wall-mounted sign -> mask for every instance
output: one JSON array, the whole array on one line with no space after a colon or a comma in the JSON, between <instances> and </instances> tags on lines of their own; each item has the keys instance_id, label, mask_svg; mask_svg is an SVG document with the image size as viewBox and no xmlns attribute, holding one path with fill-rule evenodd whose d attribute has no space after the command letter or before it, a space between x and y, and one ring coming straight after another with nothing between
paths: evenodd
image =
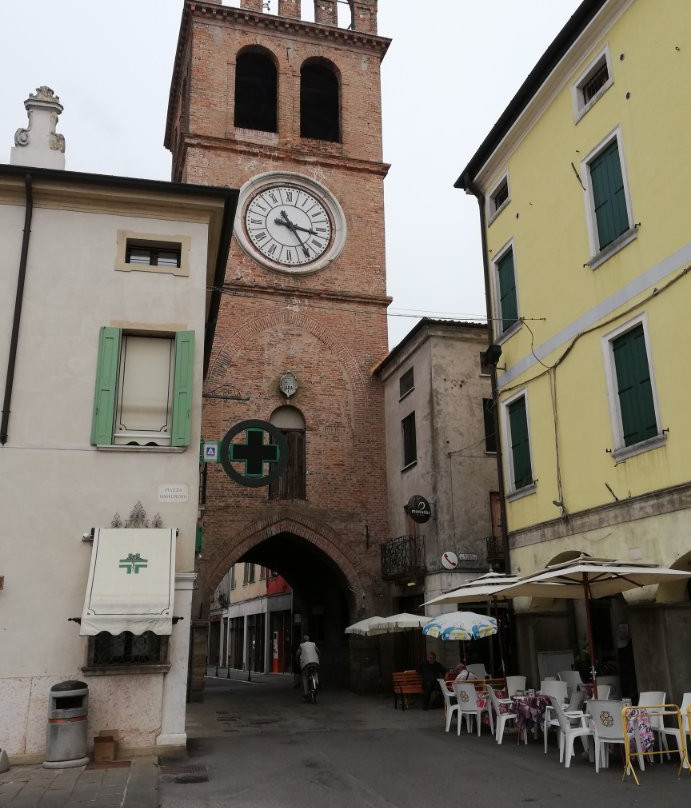
<instances>
[{"instance_id":1,"label":"wall-mounted sign","mask_svg":"<svg viewBox=\"0 0 691 808\"><path fill-rule=\"evenodd\" d=\"M458 558L459 562L478 562L480 557L475 553L459 553Z\"/></svg>"},{"instance_id":2,"label":"wall-mounted sign","mask_svg":"<svg viewBox=\"0 0 691 808\"><path fill-rule=\"evenodd\" d=\"M189 490L187 484L165 484L158 487L158 502L179 503L184 503L189 501Z\"/></svg>"},{"instance_id":3,"label":"wall-mounted sign","mask_svg":"<svg viewBox=\"0 0 691 808\"><path fill-rule=\"evenodd\" d=\"M254 419L238 423L227 432L220 444L220 461L227 475L236 482L246 487L258 487L267 485L284 471L288 458L288 448L286 436L275 426L269 422ZM234 441L240 435L240 440Z\"/></svg>"},{"instance_id":4,"label":"wall-mounted sign","mask_svg":"<svg viewBox=\"0 0 691 808\"><path fill-rule=\"evenodd\" d=\"M296 376L291 372L287 372L280 377L279 384L279 389L288 398L297 392L298 386L298 382Z\"/></svg>"},{"instance_id":5,"label":"wall-mounted sign","mask_svg":"<svg viewBox=\"0 0 691 808\"><path fill-rule=\"evenodd\" d=\"M444 568L449 570L457 568L459 561L458 556L454 552L448 551L443 553L441 559L441 563Z\"/></svg>"},{"instance_id":6,"label":"wall-mounted sign","mask_svg":"<svg viewBox=\"0 0 691 808\"><path fill-rule=\"evenodd\" d=\"M203 462L208 463L214 463L219 462L219 449L220 441L204 441L203 446Z\"/></svg>"},{"instance_id":7,"label":"wall-mounted sign","mask_svg":"<svg viewBox=\"0 0 691 808\"><path fill-rule=\"evenodd\" d=\"M406 511L415 522L420 523L425 523L431 518L431 505L425 498L420 495L413 495L404 507Z\"/></svg>"}]
</instances>

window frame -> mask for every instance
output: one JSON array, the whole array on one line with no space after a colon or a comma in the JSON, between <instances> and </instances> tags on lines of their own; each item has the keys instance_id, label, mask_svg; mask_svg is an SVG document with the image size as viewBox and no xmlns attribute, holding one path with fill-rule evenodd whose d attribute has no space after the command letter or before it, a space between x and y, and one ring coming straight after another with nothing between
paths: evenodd
<instances>
[{"instance_id":1,"label":"window frame","mask_svg":"<svg viewBox=\"0 0 691 808\"><path fill-rule=\"evenodd\" d=\"M581 119L600 99L614 83L614 78L610 53L608 44L595 55L595 56L581 72L571 86L571 92L574 114L574 123L578 123ZM585 99L583 90L584 86L592 79L602 66L603 60L607 69L608 79L587 102Z\"/></svg>"},{"instance_id":2,"label":"window frame","mask_svg":"<svg viewBox=\"0 0 691 808\"><path fill-rule=\"evenodd\" d=\"M414 391L415 387L414 372L414 366L410 366L399 378L399 402L403 400L407 396ZM403 389L404 385L404 379L405 381L410 374L410 385Z\"/></svg>"},{"instance_id":3,"label":"window frame","mask_svg":"<svg viewBox=\"0 0 691 808\"><path fill-rule=\"evenodd\" d=\"M99 449L122 451L183 451L191 444L192 411L194 400L195 352L195 331L181 331L164 333L138 329L127 329L103 326L99 331L99 335L90 443ZM156 443L152 432L152 440L145 443L115 443L115 424L121 381L121 355L123 334L128 335L174 340L173 378L169 412L170 428L170 441Z\"/></svg>"},{"instance_id":4,"label":"window frame","mask_svg":"<svg viewBox=\"0 0 691 808\"><path fill-rule=\"evenodd\" d=\"M511 396L501 403L501 411L500 428L502 440L506 450L503 454L504 475L506 484L506 495L507 501L512 501L535 492L537 487L533 454L533 446L530 428L530 414L527 387L518 390ZM511 447L511 432L509 412L509 408L522 397L525 402L525 413L528 436L528 455L530 464L532 481L518 489L515 484L515 469L514 454Z\"/></svg>"},{"instance_id":5,"label":"window frame","mask_svg":"<svg viewBox=\"0 0 691 808\"><path fill-rule=\"evenodd\" d=\"M509 181L508 169L495 184L487 195L487 204L486 208L487 226L491 225L503 210L508 206L511 201L511 191ZM506 185L507 193L506 199L497 206L495 198L504 183Z\"/></svg>"},{"instance_id":6,"label":"window frame","mask_svg":"<svg viewBox=\"0 0 691 808\"><path fill-rule=\"evenodd\" d=\"M492 330L494 335L493 343L502 344L520 329L522 324L520 313L521 308L518 291L516 264L516 254L513 237L498 250L492 260L492 300L493 322ZM516 320L504 330L498 331L504 321L501 309L501 296L499 276L499 264L510 251L512 253L513 261L514 288L516 303Z\"/></svg>"},{"instance_id":7,"label":"window frame","mask_svg":"<svg viewBox=\"0 0 691 808\"><path fill-rule=\"evenodd\" d=\"M96 652L96 642L98 637L104 634L108 636L109 632L99 632L99 634L88 637L86 665L82 666L82 671L92 674L107 673L128 673L132 674L151 673L164 673L170 670L169 653L169 635L154 635L159 638L158 659L150 662L136 661L127 661L120 663L111 662L98 664L94 660ZM117 635L110 635L114 639L132 632L122 632Z\"/></svg>"},{"instance_id":8,"label":"window frame","mask_svg":"<svg viewBox=\"0 0 691 808\"><path fill-rule=\"evenodd\" d=\"M415 465L418 459L417 450L417 431L415 414L415 410L413 410L401 420L402 438L401 450L402 448L402 470L405 470ZM412 434L412 446L414 455L411 459L407 452L407 448L410 448L410 437ZM412 432L407 431L406 425L412 423Z\"/></svg>"},{"instance_id":9,"label":"window frame","mask_svg":"<svg viewBox=\"0 0 691 808\"><path fill-rule=\"evenodd\" d=\"M647 313L642 312L603 335L601 341L611 427L614 446L611 452L612 458L617 462L666 444L666 435L663 431L654 368L649 331ZM619 393L619 382L616 369L613 346L615 340L638 327L642 325L654 412L656 422L657 434L651 437L627 446L624 441L623 424Z\"/></svg>"},{"instance_id":10,"label":"window frame","mask_svg":"<svg viewBox=\"0 0 691 808\"><path fill-rule=\"evenodd\" d=\"M188 277L190 273L191 236L187 235L180 235L144 233L128 230L118 230L116 236L116 255L114 269L118 271L129 272L137 271ZM130 247L141 247L145 249L177 251L180 255L180 265L176 267L131 263L126 260Z\"/></svg>"},{"instance_id":11,"label":"window frame","mask_svg":"<svg viewBox=\"0 0 691 808\"><path fill-rule=\"evenodd\" d=\"M483 421L485 438L485 454L496 455L498 450L498 438L496 430L496 424L495 413L496 405L492 406L493 398L482 398ZM491 421L492 432L488 432L488 421ZM493 441L494 448L488 448Z\"/></svg>"},{"instance_id":12,"label":"window frame","mask_svg":"<svg viewBox=\"0 0 691 808\"><path fill-rule=\"evenodd\" d=\"M585 264L592 269L595 269L637 237L637 231L635 226L623 144L622 129L621 124L612 129L581 161L581 175L585 177L584 190L584 201L586 209L586 219L591 257ZM616 140L624 194L628 224L628 228L603 247L600 247L600 239L595 209L595 201L591 176L591 163L599 157Z\"/></svg>"}]
</instances>

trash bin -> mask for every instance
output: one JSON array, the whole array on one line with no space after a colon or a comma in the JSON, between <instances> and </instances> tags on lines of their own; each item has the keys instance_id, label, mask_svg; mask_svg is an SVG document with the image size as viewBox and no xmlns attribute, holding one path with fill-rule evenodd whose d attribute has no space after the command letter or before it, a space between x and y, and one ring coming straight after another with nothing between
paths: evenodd
<instances>
[{"instance_id":1,"label":"trash bin","mask_svg":"<svg viewBox=\"0 0 691 808\"><path fill-rule=\"evenodd\" d=\"M44 768L64 768L82 766L88 764L87 745L88 688L85 682L70 680L55 685L50 689L46 751L46 758L43 764Z\"/></svg>"}]
</instances>

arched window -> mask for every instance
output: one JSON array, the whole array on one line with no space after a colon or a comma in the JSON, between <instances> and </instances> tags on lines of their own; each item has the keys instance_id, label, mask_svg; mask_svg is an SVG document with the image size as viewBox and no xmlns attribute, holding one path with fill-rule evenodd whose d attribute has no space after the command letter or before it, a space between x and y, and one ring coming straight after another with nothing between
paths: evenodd
<instances>
[{"instance_id":1,"label":"arched window","mask_svg":"<svg viewBox=\"0 0 691 808\"><path fill-rule=\"evenodd\" d=\"M305 424L303 416L298 409L290 406L283 406L274 411L270 419L271 423L282 431L287 438L289 453L287 466L281 475L269 484L269 499L306 499L306 463L305 440Z\"/></svg>"},{"instance_id":2,"label":"arched window","mask_svg":"<svg viewBox=\"0 0 691 808\"><path fill-rule=\"evenodd\" d=\"M235 127L271 132L277 132L277 70L272 58L266 53L254 51L246 51L237 56L236 65L234 122Z\"/></svg>"},{"instance_id":3,"label":"arched window","mask_svg":"<svg viewBox=\"0 0 691 808\"><path fill-rule=\"evenodd\" d=\"M300 137L336 142L340 142L340 114L339 81L333 69L322 62L311 60L303 63L301 71L300 118Z\"/></svg>"}]
</instances>

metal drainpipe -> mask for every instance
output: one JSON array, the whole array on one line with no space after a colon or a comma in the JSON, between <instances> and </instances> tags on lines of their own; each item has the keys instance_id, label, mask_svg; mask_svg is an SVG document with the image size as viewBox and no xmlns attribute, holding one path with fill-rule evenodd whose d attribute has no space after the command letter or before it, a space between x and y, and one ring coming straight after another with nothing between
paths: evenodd
<instances>
[{"instance_id":1,"label":"metal drainpipe","mask_svg":"<svg viewBox=\"0 0 691 808\"><path fill-rule=\"evenodd\" d=\"M33 198L32 177L28 172L25 176L25 192L26 196L25 219L19 268L11 338L10 343L2 413L0 424L0 445L5 445L8 438L8 426L13 386L14 373L23 300L23 295L33 210Z\"/></svg>"},{"instance_id":2,"label":"metal drainpipe","mask_svg":"<svg viewBox=\"0 0 691 808\"><path fill-rule=\"evenodd\" d=\"M480 214L483 264L487 319L490 338L489 343L494 343L494 321L492 317L490 298L490 273L487 244L485 208L485 197L473 180L466 176L465 180L467 189L478 201ZM510 556L507 531L507 518L503 472L503 459L499 428L498 408L495 406L493 415L497 449L496 453L501 520L501 531L504 553L505 574L511 572ZM492 400L496 403L498 392L496 374L496 365L491 366L491 380Z\"/></svg>"}]
</instances>

